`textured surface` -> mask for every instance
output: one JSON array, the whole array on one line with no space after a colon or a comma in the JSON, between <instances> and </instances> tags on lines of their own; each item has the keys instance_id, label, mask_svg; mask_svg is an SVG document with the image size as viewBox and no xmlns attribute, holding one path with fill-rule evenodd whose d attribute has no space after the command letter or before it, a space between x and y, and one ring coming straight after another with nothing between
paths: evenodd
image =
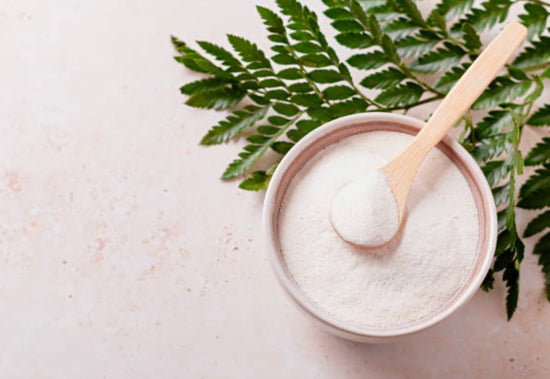
<instances>
[{"instance_id":1,"label":"textured surface","mask_svg":"<svg viewBox=\"0 0 550 379\"><path fill-rule=\"evenodd\" d=\"M480 292L463 310L432 329L397 343L378 346L345 342L316 329L288 301L277 284L266 259L260 221L262 194L242 192L234 183L221 183L217 178L226 163L234 157L242 144L236 142L216 149L196 146L200 136L222 115L182 107L177 87L194 76L172 61L169 35L222 42L226 32L253 36L265 46L264 32L250 0L160 1L0 0L0 341L0 377L211 378L302 377L306 378L485 377L550 377L550 306L543 297L541 276L534 257L528 254L522 268L520 305L512 322L506 322L501 284L491 295ZM411 111L411 115L426 116L433 108ZM524 212L519 214L522 228L530 215ZM317 10L321 1L309 0ZM272 7L272 1L255 1ZM528 135L544 132L529 130Z\"/></svg>"}]
</instances>

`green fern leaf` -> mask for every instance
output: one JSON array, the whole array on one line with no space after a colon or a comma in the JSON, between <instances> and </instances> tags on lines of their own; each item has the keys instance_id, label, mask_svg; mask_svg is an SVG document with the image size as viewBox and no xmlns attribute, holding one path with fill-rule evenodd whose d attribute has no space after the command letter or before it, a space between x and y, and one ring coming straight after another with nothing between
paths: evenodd
<instances>
[{"instance_id":1,"label":"green fern leaf","mask_svg":"<svg viewBox=\"0 0 550 379\"><path fill-rule=\"evenodd\" d=\"M296 52L304 54L309 54L318 53L323 51L323 49L319 44L312 42L299 42L299 43L292 45L292 46Z\"/></svg>"},{"instance_id":2,"label":"green fern leaf","mask_svg":"<svg viewBox=\"0 0 550 379\"><path fill-rule=\"evenodd\" d=\"M506 268L503 274L503 280L505 281L507 288L506 303L507 317L509 321L514 313L517 307L519 291L519 265L517 261L513 261Z\"/></svg>"},{"instance_id":3,"label":"green fern leaf","mask_svg":"<svg viewBox=\"0 0 550 379\"><path fill-rule=\"evenodd\" d=\"M286 32L282 19L274 12L270 9L261 6L257 6L256 8L265 25L270 32L283 37ZM281 39L278 41L284 42L286 41L286 38Z\"/></svg>"},{"instance_id":4,"label":"green fern leaf","mask_svg":"<svg viewBox=\"0 0 550 379\"><path fill-rule=\"evenodd\" d=\"M296 83L289 85L288 88L290 92L295 94L308 93L313 92L313 89L308 82L296 82ZM301 104L296 104L299 105Z\"/></svg>"},{"instance_id":5,"label":"green fern leaf","mask_svg":"<svg viewBox=\"0 0 550 379\"><path fill-rule=\"evenodd\" d=\"M497 207L503 204L507 203L510 198L512 187L511 189L510 183L507 183L507 184L497 187L492 188L493 197L494 197L495 204Z\"/></svg>"},{"instance_id":6,"label":"green fern leaf","mask_svg":"<svg viewBox=\"0 0 550 379\"><path fill-rule=\"evenodd\" d=\"M474 4L475 0L443 0L436 5L436 9L438 13L445 17L446 20L449 21L458 16L464 14L471 9Z\"/></svg>"},{"instance_id":7,"label":"green fern leaf","mask_svg":"<svg viewBox=\"0 0 550 379\"><path fill-rule=\"evenodd\" d=\"M439 29L439 31L444 35L448 34L447 33L447 27L445 18L435 9L433 9L430 13L427 20L428 25L430 25L433 27L430 29Z\"/></svg>"},{"instance_id":8,"label":"green fern leaf","mask_svg":"<svg viewBox=\"0 0 550 379\"><path fill-rule=\"evenodd\" d=\"M331 23L332 27L340 32L344 33L351 32L355 32L359 33L364 31L364 27L361 24L354 20L336 20Z\"/></svg>"},{"instance_id":9,"label":"green fern leaf","mask_svg":"<svg viewBox=\"0 0 550 379\"><path fill-rule=\"evenodd\" d=\"M495 278L494 277L494 272L491 268L486 275L481 285L481 289L486 292L488 292L493 289L494 285Z\"/></svg>"},{"instance_id":10,"label":"green fern leaf","mask_svg":"<svg viewBox=\"0 0 550 379\"><path fill-rule=\"evenodd\" d=\"M510 112L505 110L496 109L491 111L477 124L476 132L476 137L479 139L484 139L492 136L499 135L511 125L513 124L513 120L512 116Z\"/></svg>"},{"instance_id":11,"label":"green fern leaf","mask_svg":"<svg viewBox=\"0 0 550 379\"><path fill-rule=\"evenodd\" d=\"M387 5L387 0L356 0L358 4L362 7L367 14L378 10L380 10L376 8L388 6ZM334 1L332 0L326 0L329 1Z\"/></svg>"},{"instance_id":12,"label":"green fern leaf","mask_svg":"<svg viewBox=\"0 0 550 379\"><path fill-rule=\"evenodd\" d=\"M393 0L397 10L406 15L409 20L415 25L420 27L424 27L427 25L418 8L413 0Z\"/></svg>"},{"instance_id":13,"label":"green fern leaf","mask_svg":"<svg viewBox=\"0 0 550 379\"><path fill-rule=\"evenodd\" d=\"M363 112L366 110L367 106L366 102L359 98L352 98L352 99L336 103L329 106L322 106L309 108L307 112L310 117L315 120L323 122L327 122L337 118L352 114Z\"/></svg>"},{"instance_id":14,"label":"green fern leaf","mask_svg":"<svg viewBox=\"0 0 550 379\"><path fill-rule=\"evenodd\" d=\"M377 19L374 15L370 15L368 19L368 29L373 40L376 44L380 45L382 40L383 33L381 29L381 27Z\"/></svg>"},{"instance_id":15,"label":"green fern leaf","mask_svg":"<svg viewBox=\"0 0 550 379\"><path fill-rule=\"evenodd\" d=\"M482 3L480 8L473 8L463 21L470 23L477 31L483 31L484 29L493 27L498 23L504 22L507 16L512 3L510 0L489 0ZM455 30L460 28L461 23L457 23L457 25L453 27Z\"/></svg>"},{"instance_id":16,"label":"green fern leaf","mask_svg":"<svg viewBox=\"0 0 550 379\"><path fill-rule=\"evenodd\" d=\"M373 45L375 43L372 39L368 34L364 33L341 33L335 36L336 40L342 45L352 49L365 49Z\"/></svg>"},{"instance_id":17,"label":"green fern leaf","mask_svg":"<svg viewBox=\"0 0 550 379\"><path fill-rule=\"evenodd\" d=\"M273 150L282 155L285 155L294 145L293 143L285 141L277 141L271 146L272 150ZM296 131L294 130L296 129L292 130L290 131Z\"/></svg>"},{"instance_id":18,"label":"green fern leaf","mask_svg":"<svg viewBox=\"0 0 550 379\"><path fill-rule=\"evenodd\" d=\"M446 93L451 89L462 76L466 70L469 66L469 64L463 64L459 66L453 67L449 70L442 76L438 79L434 85L434 88L441 92Z\"/></svg>"},{"instance_id":19,"label":"green fern leaf","mask_svg":"<svg viewBox=\"0 0 550 379\"><path fill-rule=\"evenodd\" d=\"M290 117L295 115L299 112L299 108L296 106L292 104L278 102L273 105L273 109L278 113L285 116L289 116Z\"/></svg>"},{"instance_id":20,"label":"green fern leaf","mask_svg":"<svg viewBox=\"0 0 550 379\"><path fill-rule=\"evenodd\" d=\"M252 144L244 146L244 151L239 154L239 158L230 163L222 175L223 180L231 179L240 176L249 170L265 153L285 132L299 117L300 113L298 116L288 121L288 123L282 126L276 133L272 135L262 144Z\"/></svg>"},{"instance_id":21,"label":"green fern leaf","mask_svg":"<svg viewBox=\"0 0 550 379\"><path fill-rule=\"evenodd\" d=\"M495 261L493 265L493 271L498 272L503 270L514 261L514 251L511 246L507 246L501 254L497 255Z\"/></svg>"},{"instance_id":22,"label":"green fern leaf","mask_svg":"<svg viewBox=\"0 0 550 379\"><path fill-rule=\"evenodd\" d=\"M332 7L324 11L324 14L329 18L333 20L340 20L353 19L354 17L351 12L350 12L343 7Z\"/></svg>"},{"instance_id":23,"label":"green fern leaf","mask_svg":"<svg viewBox=\"0 0 550 379\"><path fill-rule=\"evenodd\" d=\"M230 71L239 72L243 71L241 62L233 56L233 54L222 47L212 43L205 41L197 41L197 44L205 51L209 54L215 57L215 59L219 61L230 69Z\"/></svg>"},{"instance_id":24,"label":"green fern leaf","mask_svg":"<svg viewBox=\"0 0 550 379\"><path fill-rule=\"evenodd\" d=\"M349 1L348 2L348 6L351 13L359 23L365 27L367 27L368 23L368 16L364 8L356 1L351 0Z\"/></svg>"},{"instance_id":25,"label":"green fern leaf","mask_svg":"<svg viewBox=\"0 0 550 379\"><path fill-rule=\"evenodd\" d=\"M466 52L464 49L456 45L449 43L444 43L444 47L441 47L430 53L420 58L411 64L411 70L423 73L433 73L453 66L457 66L465 56Z\"/></svg>"},{"instance_id":26,"label":"green fern leaf","mask_svg":"<svg viewBox=\"0 0 550 379\"><path fill-rule=\"evenodd\" d=\"M376 101L388 106L401 106L405 107L418 101L422 95L424 91L422 87L412 82L408 82L389 89L381 93L376 97Z\"/></svg>"},{"instance_id":27,"label":"green fern leaf","mask_svg":"<svg viewBox=\"0 0 550 379\"><path fill-rule=\"evenodd\" d=\"M239 184L239 188L246 190L253 191L258 191L267 188L268 184L270 180L270 176L267 175L265 171L256 171L252 172L250 176Z\"/></svg>"},{"instance_id":28,"label":"green fern leaf","mask_svg":"<svg viewBox=\"0 0 550 379\"><path fill-rule=\"evenodd\" d=\"M516 81L502 76L496 78L489 87L482 94L474 104L472 108L475 109L482 109L495 106L499 104L504 103L507 101L511 101L523 95L528 91L532 84L532 82L528 80L522 81Z\"/></svg>"},{"instance_id":29,"label":"green fern leaf","mask_svg":"<svg viewBox=\"0 0 550 379\"><path fill-rule=\"evenodd\" d=\"M279 164L275 164L266 171L258 171L252 172L250 176L246 179L240 183L239 188L246 190L253 191L258 191L264 189L266 189L278 165Z\"/></svg>"},{"instance_id":30,"label":"green fern leaf","mask_svg":"<svg viewBox=\"0 0 550 379\"><path fill-rule=\"evenodd\" d=\"M186 104L192 107L208 109L214 109L219 110L228 108L237 104L241 101L246 94L245 91L238 88L224 88L219 90L197 93L189 97L185 103Z\"/></svg>"},{"instance_id":31,"label":"green fern leaf","mask_svg":"<svg viewBox=\"0 0 550 379\"><path fill-rule=\"evenodd\" d=\"M545 277L545 282L546 296L549 302L550 300L550 233L546 233L537 243L534 248L533 253L534 254L539 256L538 264L541 266L541 269Z\"/></svg>"},{"instance_id":32,"label":"green fern leaf","mask_svg":"<svg viewBox=\"0 0 550 379\"><path fill-rule=\"evenodd\" d=\"M297 94L292 96L290 100L291 100L291 102L297 105L309 108L321 105L323 102L321 98L316 94L312 94L300 93L302 94Z\"/></svg>"},{"instance_id":33,"label":"green fern leaf","mask_svg":"<svg viewBox=\"0 0 550 379\"><path fill-rule=\"evenodd\" d=\"M550 206L550 188L543 188L534 192L530 195L522 197L518 203L518 206L525 209L541 209L545 207ZM545 182L550 182L550 177L549 180L545 180Z\"/></svg>"},{"instance_id":34,"label":"green fern leaf","mask_svg":"<svg viewBox=\"0 0 550 379\"><path fill-rule=\"evenodd\" d=\"M550 126L550 104L546 104L546 105L540 108L531 116L527 122L529 125L534 126Z\"/></svg>"},{"instance_id":35,"label":"green fern leaf","mask_svg":"<svg viewBox=\"0 0 550 379\"><path fill-rule=\"evenodd\" d=\"M346 99L352 96L356 95L356 91L348 86L346 85L340 85L328 87L323 90L323 97L328 100L341 100Z\"/></svg>"},{"instance_id":36,"label":"green fern leaf","mask_svg":"<svg viewBox=\"0 0 550 379\"><path fill-rule=\"evenodd\" d=\"M290 95L286 90L282 89L273 89L275 90L270 90L265 93L265 99L272 100L286 100Z\"/></svg>"},{"instance_id":37,"label":"green fern leaf","mask_svg":"<svg viewBox=\"0 0 550 379\"><path fill-rule=\"evenodd\" d=\"M322 122L321 122L317 120L308 119L299 120L296 124L297 129L301 131L302 133L307 134L322 125Z\"/></svg>"},{"instance_id":38,"label":"green fern leaf","mask_svg":"<svg viewBox=\"0 0 550 379\"><path fill-rule=\"evenodd\" d=\"M218 125L209 130L207 134L202 139L200 143L203 145L208 145L219 144L227 141L237 135L241 133L246 129L265 117L269 107L246 106L243 110L233 112L233 114L229 116L224 120L220 121Z\"/></svg>"},{"instance_id":39,"label":"green fern leaf","mask_svg":"<svg viewBox=\"0 0 550 379\"><path fill-rule=\"evenodd\" d=\"M486 163L482 168L482 170L488 182L492 186L496 185L509 174L510 170L510 162L506 160L495 160Z\"/></svg>"},{"instance_id":40,"label":"green fern leaf","mask_svg":"<svg viewBox=\"0 0 550 379\"><path fill-rule=\"evenodd\" d=\"M393 39L400 39L415 34L419 29L419 27L411 22L411 21L405 18L401 17L385 25L382 29L385 33Z\"/></svg>"},{"instance_id":41,"label":"green fern leaf","mask_svg":"<svg viewBox=\"0 0 550 379\"><path fill-rule=\"evenodd\" d=\"M537 169L534 174L530 176L526 182L522 186L520 192L520 199L524 197L531 196L538 191L543 190L550 187L550 164L544 164L542 168Z\"/></svg>"},{"instance_id":42,"label":"green fern leaf","mask_svg":"<svg viewBox=\"0 0 550 379\"><path fill-rule=\"evenodd\" d=\"M315 36L313 36L310 32L306 31L299 31L297 32L293 32L288 35L293 39L293 40L303 42L315 40Z\"/></svg>"},{"instance_id":43,"label":"green fern leaf","mask_svg":"<svg viewBox=\"0 0 550 379\"><path fill-rule=\"evenodd\" d=\"M336 71L332 70L324 70L318 69L320 70L315 70L308 73L309 78L317 83L325 84L330 83L334 83L340 81L344 79L340 73Z\"/></svg>"},{"instance_id":44,"label":"green fern leaf","mask_svg":"<svg viewBox=\"0 0 550 379\"><path fill-rule=\"evenodd\" d=\"M370 0L359 0L359 2L362 6L368 16L372 15L376 15L377 20L384 23L390 22L400 16L402 14L396 10L395 5L387 1L383 4L381 4L376 6L368 4L372 2ZM373 5L376 1L372 1Z\"/></svg>"},{"instance_id":45,"label":"green fern leaf","mask_svg":"<svg viewBox=\"0 0 550 379\"><path fill-rule=\"evenodd\" d=\"M482 45L480 37L474 28L468 23L462 24L463 37L465 44L466 48L471 51L475 51L481 47Z\"/></svg>"},{"instance_id":46,"label":"green fern leaf","mask_svg":"<svg viewBox=\"0 0 550 379\"><path fill-rule=\"evenodd\" d=\"M539 41L533 41L531 46L524 49L522 53L514 60L513 65L520 68L524 68L537 65L548 62L550 59L550 37L546 36L542 36Z\"/></svg>"},{"instance_id":47,"label":"green fern leaf","mask_svg":"<svg viewBox=\"0 0 550 379\"><path fill-rule=\"evenodd\" d=\"M393 42L389 36L387 35L383 35L381 42L381 46L388 60L398 66L402 63L395 46Z\"/></svg>"},{"instance_id":48,"label":"green fern leaf","mask_svg":"<svg viewBox=\"0 0 550 379\"><path fill-rule=\"evenodd\" d=\"M372 89L377 88L382 89L386 89L394 87L403 81L406 77L401 71L393 67L388 68L388 69L376 72L364 78L361 83L364 87Z\"/></svg>"},{"instance_id":49,"label":"green fern leaf","mask_svg":"<svg viewBox=\"0 0 550 379\"><path fill-rule=\"evenodd\" d=\"M203 79L188 83L180 87L180 93L187 95L191 95L195 94L215 91L223 89L227 87L235 84L235 81L226 79L224 78L212 77L210 78Z\"/></svg>"},{"instance_id":50,"label":"green fern leaf","mask_svg":"<svg viewBox=\"0 0 550 379\"><path fill-rule=\"evenodd\" d=\"M365 70L369 70L376 69L390 62L388 61L386 56L383 52L376 50L377 51L372 51L365 54L357 54L350 57L347 61L351 66L360 69Z\"/></svg>"},{"instance_id":51,"label":"green fern leaf","mask_svg":"<svg viewBox=\"0 0 550 379\"><path fill-rule=\"evenodd\" d=\"M550 227L550 209L545 212L540 214L529 222L524 233L524 237L529 237L538 233L549 227Z\"/></svg>"},{"instance_id":52,"label":"green fern leaf","mask_svg":"<svg viewBox=\"0 0 550 379\"><path fill-rule=\"evenodd\" d=\"M537 169L534 174L530 176L520 189L518 206L527 209L539 209L544 207L550 205L550 164L544 164L542 168Z\"/></svg>"},{"instance_id":53,"label":"green fern leaf","mask_svg":"<svg viewBox=\"0 0 550 379\"><path fill-rule=\"evenodd\" d=\"M219 67L190 47L184 42L172 36L172 42L177 51L181 55L175 57L175 60L182 64L189 69L196 72L210 74L219 77L229 79L233 77L228 73L226 71Z\"/></svg>"},{"instance_id":54,"label":"green fern leaf","mask_svg":"<svg viewBox=\"0 0 550 379\"><path fill-rule=\"evenodd\" d=\"M549 14L545 7L539 4L528 3L524 5L524 9L526 13L518 15L524 26L528 27L528 39L530 40L541 35L545 29L547 21Z\"/></svg>"},{"instance_id":55,"label":"green fern leaf","mask_svg":"<svg viewBox=\"0 0 550 379\"><path fill-rule=\"evenodd\" d=\"M311 67L320 68L329 66L333 64L332 62L326 55L322 54L308 54L300 57L298 61L302 65L307 67Z\"/></svg>"},{"instance_id":56,"label":"green fern leaf","mask_svg":"<svg viewBox=\"0 0 550 379\"><path fill-rule=\"evenodd\" d=\"M498 134L488 138L486 138L479 141L471 152L472 156L476 159L477 162L483 162L500 156L504 153L508 153L512 150L513 146L512 142L507 134Z\"/></svg>"},{"instance_id":57,"label":"green fern leaf","mask_svg":"<svg viewBox=\"0 0 550 379\"><path fill-rule=\"evenodd\" d=\"M438 40L427 39L420 36L410 36L400 40L396 44L396 48L399 55L405 58L413 57L417 57L425 54L429 52L438 44Z\"/></svg>"},{"instance_id":58,"label":"green fern leaf","mask_svg":"<svg viewBox=\"0 0 550 379\"><path fill-rule=\"evenodd\" d=\"M276 0L277 5L283 14L290 17L291 21L298 23L302 22L310 16L309 10L297 1L295 0Z\"/></svg>"},{"instance_id":59,"label":"green fern leaf","mask_svg":"<svg viewBox=\"0 0 550 379\"><path fill-rule=\"evenodd\" d=\"M537 143L537 145L530 151L525 159L525 164L528 166L533 166L543 164L550 162L550 137L543 137L541 142Z\"/></svg>"},{"instance_id":60,"label":"green fern leaf","mask_svg":"<svg viewBox=\"0 0 550 379\"><path fill-rule=\"evenodd\" d=\"M244 62L256 64L255 68L258 69L262 68L267 69L271 69L271 65L269 61L266 57L264 53L258 48L256 44L249 41L244 38L234 35L230 34L227 36L230 43L235 50L239 55Z\"/></svg>"}]
</instances>

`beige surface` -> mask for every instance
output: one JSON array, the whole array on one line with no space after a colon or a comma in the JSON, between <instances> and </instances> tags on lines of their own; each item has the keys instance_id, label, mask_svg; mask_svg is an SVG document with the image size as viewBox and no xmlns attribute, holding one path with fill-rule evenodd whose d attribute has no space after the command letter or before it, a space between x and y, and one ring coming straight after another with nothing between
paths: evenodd
<instances>
[{"instance_id":1,"label":"beige surface","mask_svg":"<svg viewBox=\"0 0 550 379\"><path fill-rule=\"evenodd\" d=\"M177 87L194 76L172 61L168 36L172 33L184 38L222 42L224 32L256 36L265 46L264 33L251 1L210 0L202 3L186 0L158 1L16 1L0 0L0 303L0 377L47 378L162 378L274 378L513 377L548 377L550 373L550 307L542 293L542 278L531 254L523 261L521 303L512 323L505 322L502 285L489 295L479 292L466 308L431 330L395 344L372 346L343 341L317 330L293 308L276 283L266 259L260 224L262 194L239 191L234 183L220 183L217 178L224 165L237 154L240 142L217 148L197 147L198 138L222 115L182 107ZM426 115L431 109L412 111L412 115ZM519 213L524 226L527 215ZM311 0L317 9L321 1Z\"/></svg>"}]
</instances>

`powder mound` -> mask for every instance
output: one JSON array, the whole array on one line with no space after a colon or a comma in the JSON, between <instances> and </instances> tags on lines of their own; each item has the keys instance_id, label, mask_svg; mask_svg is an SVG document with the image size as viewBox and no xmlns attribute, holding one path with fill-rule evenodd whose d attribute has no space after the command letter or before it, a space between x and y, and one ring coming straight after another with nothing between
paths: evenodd
<instances>
[{"instance_id":1,"label":"powder mound","mask_svg":"<svg viewBox=\"0 0 550 379\"><path fill-rule=\"evenodd\" d=\"M439 149L432 149L416 175L407 200L407 217L402 224L399 239L380 247L365 249L344 241L333 229L329 215L334 196L344 185L384 166L411 143L412 135L390 131L373 131L346 137L320 151L305 164L292 179L285 193L278 221L280 247L287 267L300 291L315 305L343 323L381 330L412 325L433 315L455 300L455 295L466 285L476 265L480 240L479 219L476 202L471 187L459 167Z\"/></svg>"},{"instance_id":2,"label":"powder mound","mask_svg":"<svg viewBox=\"0 0 550 379\"><path fill-rule=\"evenodd\" d=\"M331 224L340 237L353 244L368 247L378 246L386 243L392 239L399 229L399 215L396 200L388 184L386 176L381 171L374 171L363 177L350 182L340 189L333 199L330 211Z\"/></svg>"}]
</instances>

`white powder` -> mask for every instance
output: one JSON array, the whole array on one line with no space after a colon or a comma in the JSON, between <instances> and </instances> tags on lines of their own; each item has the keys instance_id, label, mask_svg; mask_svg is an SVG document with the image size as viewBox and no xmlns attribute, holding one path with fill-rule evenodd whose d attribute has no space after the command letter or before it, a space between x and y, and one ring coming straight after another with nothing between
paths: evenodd
<instances>
[{"instance_id":1,"label":"white powder","mask_svg":"<svg viewBox=\"0 0 550 379\"><path fill-rule=\"evenodd\" d=\"M300 288L316 304L342 321L373 328L381 328L403 325L422 319L446 304L461 287L471 271L476 258L479 235L477 209L469 186L459 169L441 152L435 149L429 154L419 171L412 186L407 203L408 210L401 229L391 242L379 248L360 248L343 241L332 228L329 217L330 203L336 192L345 184L381 167L406 147L413 137L395 132L377 131L348 137L316 154L296 175L285 194L279 219L279 237L286 264Z\"/></svg>"},{"instance_id":2,"label":"white powder","mask_svg":"<svg viewBox=\"0 0 550 379\"><path fill-rule=\"evenodd\" d=\"M399 229L399 213L397 203L391 189L388 184L386 176L381 172L376 170L361 178L353 180L342 187L333 198L330 210L330 220L336 232L345 240L356 245L368 247L379 246L391 240Z\"/></svg>"}]
</instances>

